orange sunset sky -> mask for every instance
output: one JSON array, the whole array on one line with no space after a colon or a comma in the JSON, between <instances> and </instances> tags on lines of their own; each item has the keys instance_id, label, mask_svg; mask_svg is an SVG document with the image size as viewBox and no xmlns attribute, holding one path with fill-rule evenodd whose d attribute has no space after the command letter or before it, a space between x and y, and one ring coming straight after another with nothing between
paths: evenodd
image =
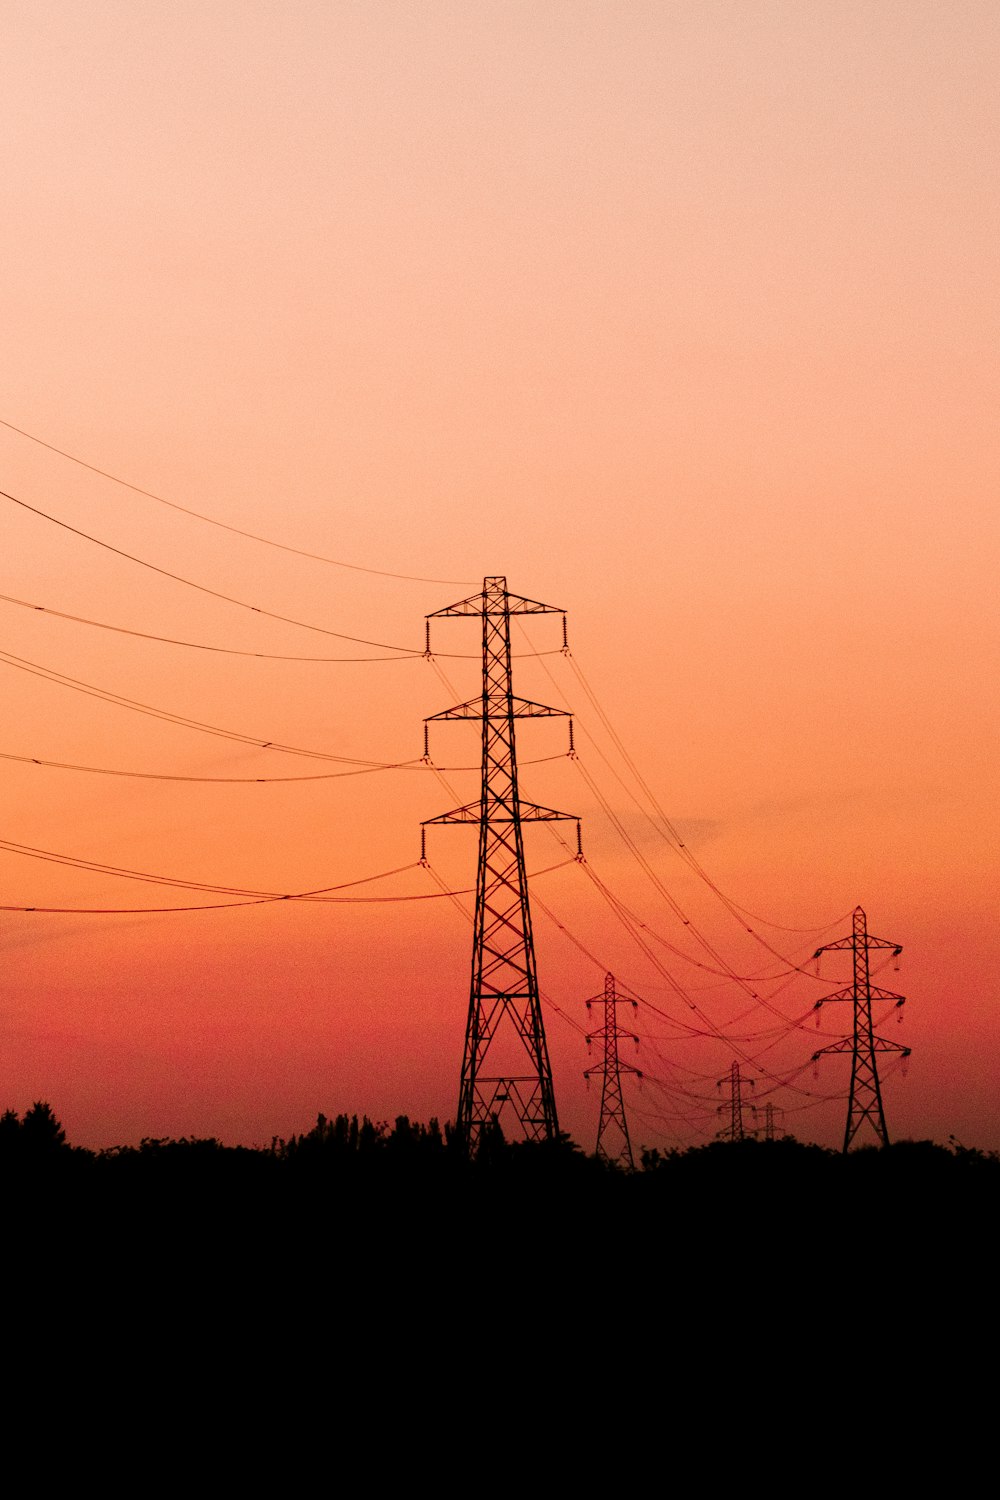
<instances>
[{"instance_id":1,"label":"orange sunset sky","mask_svg":"<svg viewBox=\"0 0 1000 1500\"><path fill-rule=\"evenodd\" d=\"M913 1048L907 1076L885 1069L889 1132L1000 1149L997 899L997 6L990 0L531 0L124 3L8 0L4 10L1 478L3 524L0 1109L50 1099L74 1143L97 1146L181 1133L254 1144L310 1127L318 1111L453 1118L468 994L471 924L418 865L421 821L478 795L476 725L433 725L431 752L455 791L418 764L332 779L350 766L222 739L73 690L23 663L243 736L391 766L421 757L423 718L478 690L477 622L439 620L423 660L423 617L504 573L511 590L567 609L572 658L562 656L559 617L529 621L514 688L574 711L579 761L568 759L562 721L530 722L518 731L524 796L581 815L587 867L571 862L545 826L526 830L539 970L561 1125L592 1150L599 1094L585 1090L587 999L611 971L637 996L643 1090L626 1086L635 1141L660 1147L705 1141L720 1127L716 1083L736 1056L798 1136L840 1144L850 1064L810 1055L850 1026L847 1006L810 1007L849 978L844 960L805 961L864 905L873 932L905 946L877 981L909 997L883 1033ZM207 905L240 897L135 881L16 853L10 844L234 891L301 892L399 871L355 893L432 898L364 904L281 902L173 914L82 910ZM475 884L476 830L430 828L427 855L449 889ZM713 881L752 916L734 917L659 829L608 725ZM68 461L23 432L199 514L370 573L279 550L208 524ZM284 623L191 588L81 538L66 526L232 598L319 628ZM627 931L591 874L645 925ZM716 972L700 934L754 993Z\"/></svg>"}]
</instances>

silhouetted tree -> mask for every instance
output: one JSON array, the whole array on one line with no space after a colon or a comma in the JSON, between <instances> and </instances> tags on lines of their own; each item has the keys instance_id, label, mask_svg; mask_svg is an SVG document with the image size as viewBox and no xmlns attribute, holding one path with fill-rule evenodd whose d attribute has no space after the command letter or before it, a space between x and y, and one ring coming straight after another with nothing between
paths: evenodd
<instances>
[{"instance_id":1,"label":"silhouetted tree","mask_svg":"<svg viewBox=\"0 0 1000 1500\"><path fill-rule=\"evenodd\" d=\"M47 1102L36 1101L25 1114L20 1126L20 1147L26 1153L34 1156L51 1155L68 1148L64 1130Z\"/></svg>"}]
</instances>

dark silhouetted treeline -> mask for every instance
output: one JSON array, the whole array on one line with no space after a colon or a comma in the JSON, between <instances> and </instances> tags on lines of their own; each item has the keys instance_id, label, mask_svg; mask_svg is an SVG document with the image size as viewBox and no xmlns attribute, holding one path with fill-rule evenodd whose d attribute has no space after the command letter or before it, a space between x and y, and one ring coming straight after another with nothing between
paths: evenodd
<instances>
[{"instance_id":1,"label":"dark silhouetted treeline","mask_svg":"<svg viewBox=\"0 0 1000 1500\"><path fill-rule=\"evenodd\" d=\"M472 1161L452 1127L400 1118L390 1125L348 1115L319 1118L312 1130L254 1148L226 1146L216 1139L156 1139L96 1152L72 1146L51 1107L38 1102L20 1118L10 1110L0 1118L0 1191L12 1285L72 1318L84 1311L97 1338L112 1324L123 1338L155 1321L160 1339L172 1339L174 1324L198 1344L224 1324L233 1347L259 1363L266 1343L342 1360L379 1361L382 1346L415 1351L461 1345L486 1319L501 1340L534 1326L543 1340L550 1323L581 1337L599 1315L622 1320L633 1337L655 1328L663 1349L708 1328L722 1341L733 1317L749 1317L749 1332L774 1325L796 1348L817 1309L828 1309L825 1339L840 1337L839 1307L857 1307L873 1297L893 1320L934 1307L937 1331L978 1318L1000 1210L1000 1156L926 1141L840 1153L786 1139L646 1152L634 1174L609 1168L567 1138L548 1145L506 1141L499 1130L488 1132Z\"/></svg>"},{"instance_id":2,"label":"dark silhouetted treeline","mask_svg":"<svg viewBox=\"0 0 1000 1500\"><path fill-rule=\"evenodd\" d=\"M37 1101L21 1118L11 1109L0 1117L0 1170L8 1182L58 1179L102 1189L244 1186L307 1194L426 1192L538 1191L545 1195L641 1204L667 1197L778 1201L791 1193L800 1207L847 1193L871 1193L886 1197L943 1192L995 1195L1000 1189L1000 1156L952 1144L946 1147L927 1141L901 1141L884 1151L864 1147L845 1155L787 1137L771 1142L713 1143L684 1150L645 1150L635 1174L608 1166L564 1136L554 1143L509 1142L498 1126L484 1133L472 1160L453 1125L415 1123L400 1115L393 1124L342 1114L331 1119L320 1113L313 1129L257 1147L227 1146L214 1138L145 1138L140 1144L94 1151L72 1146L49 1104Z\"/></svg>"}]
</instances>

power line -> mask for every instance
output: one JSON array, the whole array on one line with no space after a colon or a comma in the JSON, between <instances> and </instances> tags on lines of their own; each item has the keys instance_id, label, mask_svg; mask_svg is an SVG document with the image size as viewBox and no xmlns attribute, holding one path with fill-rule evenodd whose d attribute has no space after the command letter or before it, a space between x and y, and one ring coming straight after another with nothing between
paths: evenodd
<instances>
[{"instance_id":1,"label":"power line","mask_svg":"<svg viewBox=\"0 0 1000 1500\"><path fill-rule=\"evenodd\" d=\"M239 599L170 571L91 535L0 489L0 497L101 548L178 583L262 616L328 636L374 647L415 656L422 654L412 648L357 637L289 617Z\"/></svg>"},{"instance_id":2,"label":"power line","mask_svg":"<svg viewBox=\"0 0 1000 1500\"><path fill-rule=\"evenodd\" d=\"M224 522L140 487L122 478L44 440L0 417L0 425L26 438L36 444L72 462L137 494L210 525L270 547L343 569L400 580L463 586L473 580L446 580L371 568L346 562L302 549L258 535Z\"/></svg>"},{"instance_id":3,"label":"power line","mask_svg":"<svg viewBox=\"0 0 1000 1500\"><path fill-rule=\"evenodd\" d=\"M0 904L0 911L27 914L113 915L134 914L163 914L234 909L267 904L275 904L286 901L296 904L305 899L294 896L276 896L242 899L223 902L167 907L107 907L95 908ZM336 900L337 904L397 904L441 899L436 894L432 893L385 897L327 898L331 904ZM446 891L442 895L454 894Z\"/></svg>"},{"instance_id":4,"label":"power line","mask_svg":"<svg viewBox=\"0 0 1000 1500\"><path fill-rule=\"evenodd\" d=\"M657 969L687 1006L703 1019L709 1029L704 1031L680 1023L649 1002L644 1002L671 1025L690 1036L710 1037L733 1046L733 1039L706 1014L691 998L685 989L661 963L639 934L634 923L613 894L596 875L587 861L583 861L585 870L598 888L612 910ZM773 1080L775 1086L793 1086L767 1071L758 1061L763 1054L796 1029L803 1029L803 1023L811 1012L807 1011L800 1017L790 1018L747 987L746 982L727 965L727 970L733 979L743 987L754 1002L750 1010L761 1004L771 1011L782 1023L780 1027L746 1038L749 1040L764 1036L774 1036L774 1040L752 1057L741 1050L744 1060L766 1078ZM592 962L599 962L595 957L543 903L539 902L546 914ZM724 965L725 961L680 913L682 920L691 927L704 947ZM796 965L791 965L789 983L794 974L807 972ZM595 793L607 812L612 812L595 787ZM796 1088L796 1092L811 1096L810 1091ZM654 876L654 883L661 889L659 880ZM558 837L557 830L550 828L554 835ZM668 893L664 892L670 902L674 904ZM626 842L631 842L625 834Z\"/></svg>"},{"instance_id":5,"label":"power line","mask_svg":"<svg viewBox=\"0 0 1000 1500\"><path fill-rule=\"evenodd\" d=\"M709 875L665 812L633 760L578 664L567 650L566 654L571 668L613 742L662 823L662 829L640 805L616 772L616 777L647 819L669 846L679 853L692 870L703 880L732 915L741 913L783 931L798 933L823 933L845 919L839 916L834 922L815 927L800 928L786 927L755 916L726 895ZM788 962L784 955L772 947L758 934L741 922L744 929L776 957Z\"/></svg>"},{"instance_id":6,"label":"power line","mask_svg":"<svg viewBox=\"0 0 1000 1500\"><path fill-rule=\"evenodd\" d=\"M609 820L655 888L681 922L688 928L701 946L745 993L754 1002L774 1011L774 1007L764 998L730 965L719 951L685 914L634 841L577 756L578 768ZM605 890L605 897L616 911L617 898ZM772 949L776 956L781 957L784 964L789 964L789 960ZM805 970L798 970L813 979ZM598 879L587 867L593 879ZM622 913L617 913L624 920Z\"/></svg>"},{"instance_id":7,"label":"power line","mask_svg":"<svg viewBox=\"0 0 1000 1500\"><path fill-rule=\"evenodd\" d=\"M206 882L156 874L27 845L0 838L0 850L84 871L182 889L270 900L313 901L329 902L340 899L329 893L387 878L414 868L413 864L338 885L301 892L288 893L241 887L215 882ZM388 897L369 899L392 900L405 898Z\"/></svg>"},{"instance_id":8,"label":"power line","mask_svg":"<svg viewBox=\"0 0 1000 1500\"><path fill-rule=\"evenodd\" d=\"M69 763L0 751L0 759L20 763L92 774L172 782L200 784L283 784L322 781L373 774L388 770L422 771L433 768L420 761L363 765L355 769L330 773L317 773L294 776L259 776L243 777L201 776L172 773L149 772ZM564 756L548 756L526 761L525 765L540 764ZM480 769L473 766L435 768L453 771L470 771Z\"/></svg>"},{"instance_id":9,"label":"power line","mask_svg":"<svg viewBox=\"0 0 1000 1500\"><path fill-rule=\"evenodd\" d=\"M653 965L687 1006L698 1015L714 1038L732 1047L747 1064L766 1077L774 1079L774 1075L761 1065L758 1058L783 1038L780 1034L768 1046L752 1056L738 1046L733 1041L690 996L683 987L665 967L624 915L615 908L614 899L585 861L583 868L595 884L632 938L643 950ZM668 1013L645 999L643 1003L673 1026L680 1026ZM802 1023L791 1021L773 1007L769 1007L787 1024L787 1035Z\"/></svg>"},{"instance_id":10,"label":"power line","mask_svg":"<svg viewBox=\"0 0 1000 1500\"><path fill-rule=\"evenodd\" d=\"M418 763L405 762L397 764L362 766L352 770L292 776L237 777L201 776L139 771L82 765L0 752L0 759L14 762L86 773L138 779L201 784L280 784L323 781L374 774L384 770L403 769L421 769Z\"/></svg>"},{"instance_id":11,"label":"power line","mask_svg":"<svg viewBox=\"0 0 1000 1500\"><path fill-rule=\"evenodd\" d=\"M210 652L267 660L328 664L333 663L360 663L410 661L416 659L411 651L393 656L335 657L321 657L249 651L226 647L188 641L136 630L75 615L13 597L0 594L0 601L19 606L35 612L45 613L53 617L137 638Z\"/></svg>"},{"instance_id":12,"label":"power line","mask_svg":"<svg viewBox=\"0 0 1000 1500\"><path fill-rule=\"evenodd\" d=\"M371 658L377 660L425 657L429 653L414 648L357 637L272 611L192 580L128 552L90 534L0 489L0 496L35 515L113 554L190 588L264 617L333 638L373 647L394 654L387 658ZM469 653L438 653L456 659L473 659ZM79 623L96 625L100 623L67 615L66 619L77 619ZM530 651L529 655L538 656L557 653ZM192 645L186 642L170 642L174 644ZM163 637L150 637L154 639L167 639ZM10 600L16 604L24 601Z\"/></svg>"},{"instance_id":13,"label":"power line","mask_svg":"<svg viewBox=\"0 0 1000 1500\"><path fill-rule=\"evenodd\" d=\"M448 898L465 914L458 900L460 896L472 893L473 888L451 889L432 871L440 893L424 893L388 896L338 896L329 893L363 885L426 865L424 860L339 885L301 893L246 893L243 898L231 901L169 907L105 907L95 908L0 904L0 911L22 913L100 915L177 913L231 909L256 905L289 902L295 904L399 904ZM0 847L10 852L26 854L70 867L184 889L198 889L239 892L239 888L216 887L203 883L188 883L169 877L158 877L38 850L0 840ZM548 1001L560 1015L578 1030L583 1030L552 1001ZM532 878L537 878L563 866L555 865L537 872Z\"/></svg>"},{"instance_id":14,"label":"power line","mask_svg":"<svg viewBox=\"0 0 1000 1500\"><path fill-rule=\"evenodd\" d=\"M23 671L107 702L168 722L232 741L279 752L339 763L377 768L392 769L408 763L385 763L335 755L288 745L280 742L225 729L148 705L71 677L14 655L0 651L0 660Z\"/></svg>"},{"instance_id":15,"label":"power line","mask_svg":"<svg viewBox=\"0 0 1000 1500\"><path fill-rule=\"evenodd\" d=\"M790 961L738 917L737 913L754 916L726 896L701 865L661 806L633 760L589 683L565 644L560 654L565 656L606 731L659 818L660 823L643 807L584 723L580 726L629 798L654 830L712 891L745 930L770 953L787 965ZM789 928L753 917L786 932L821 933L842 922L842 917L823 926L806 928ZM675 912L685 924L690 926L705 947L704 940L678 907ZM567 704L568 700L544 662L543 668ZM530 638L525 627L519 624L522 633L530 645ZM602 803L609 817L615 818L607 804ZM586 780L591 780L580 766ZM620 827L623 837L628 837Z\"/></svg>"}]
</instances>

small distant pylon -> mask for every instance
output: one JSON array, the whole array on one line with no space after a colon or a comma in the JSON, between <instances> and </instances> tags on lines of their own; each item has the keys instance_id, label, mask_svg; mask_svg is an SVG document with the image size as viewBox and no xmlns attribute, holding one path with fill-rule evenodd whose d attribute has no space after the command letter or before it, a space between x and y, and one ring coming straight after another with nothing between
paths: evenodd
<instances>
[{"instance_id":1,"label":"small distant pylon","mask_svg":"<svg viewBox=\"0 0 1000 1500\"><path fill-rule=\"evenodd\" d=\"M866 913L859 905L853 912L852 934L818 949L813 956L817 960L826 951L851 951L853 956L853 984L818 1000L815 1009L834 1001L851 1001L853 1005L853 1034L813 1053L814 1060L826 1054L852 1053L852 1071L843 1152L847 1152L865 1120L871 1125L880 1146L889 1144L876 1061L877 1053L898 1053L908 1057L912 1049L874 1035L872 1020L872 1000L893 1001L897 1008L905 1004L905 996L871 985L869 954L871 950L890 950L895 958L902 952L902 946L891 941L873 937L868 933Z\"/></svg>"},{"instance_id":2,"label":"small distant pylon","mask_svg":"<svg viewBox=\"0 0 1000 1500\"><path fill-rule=\"evenodd\" d=\"M783 1116L785 1112L779 1108L777 1109L769 1100L763 1107L764 1119L764 1142L773 1142L775 1138L775 1114ZM758 1110L753 1106L755 1118Z\"/></svg>"},{"instance_id":3,"label":"small distant pylon","mask_svg":"<svg viewBox=\"0 0 1000 1500\"><path fill-rule=\"evenodd\" d=\"M731 1142L743 1141L744 1137L742 1088L747 1081L741 1079L739 1063L734 1061L728 1074L717 1082L717 1088L728 1082L730 1086L730 1124L728 1129L719 1133ZM728 1107L724 1104L717 1107L720 1114ZM749 1079L749 1087L754 1088L754 1081Z\"/></svg>"},{"instance_id":4,"label":"small distant pylon","mask_svg":"<svg viewBox=\"0 0 1000 1500\"><path fill-rule=\"evenodd\" d=\"M602 1091L596 1150L597 1157L609 1163L622 1165L634 1171L634 1161L624 1105L621 1081L621 1072L634 1074L641 1082L643 1075L639 1069L620 1060L618 1042L623 1038L633 1041L637 1047L640 1040L636 1034L623 1030L617 1023L617 1004L628 1003L636 1010L637 1001L617 993L614 976L610 972L606 975L604 993L590 998L585 1002L589 1011L594 1003L604 1002L604 1024L586 1037L588 1048L595 1039L603 1041ZM588 1082L597 1069L583 1072Z\"/></svg>"}]
</instances>

